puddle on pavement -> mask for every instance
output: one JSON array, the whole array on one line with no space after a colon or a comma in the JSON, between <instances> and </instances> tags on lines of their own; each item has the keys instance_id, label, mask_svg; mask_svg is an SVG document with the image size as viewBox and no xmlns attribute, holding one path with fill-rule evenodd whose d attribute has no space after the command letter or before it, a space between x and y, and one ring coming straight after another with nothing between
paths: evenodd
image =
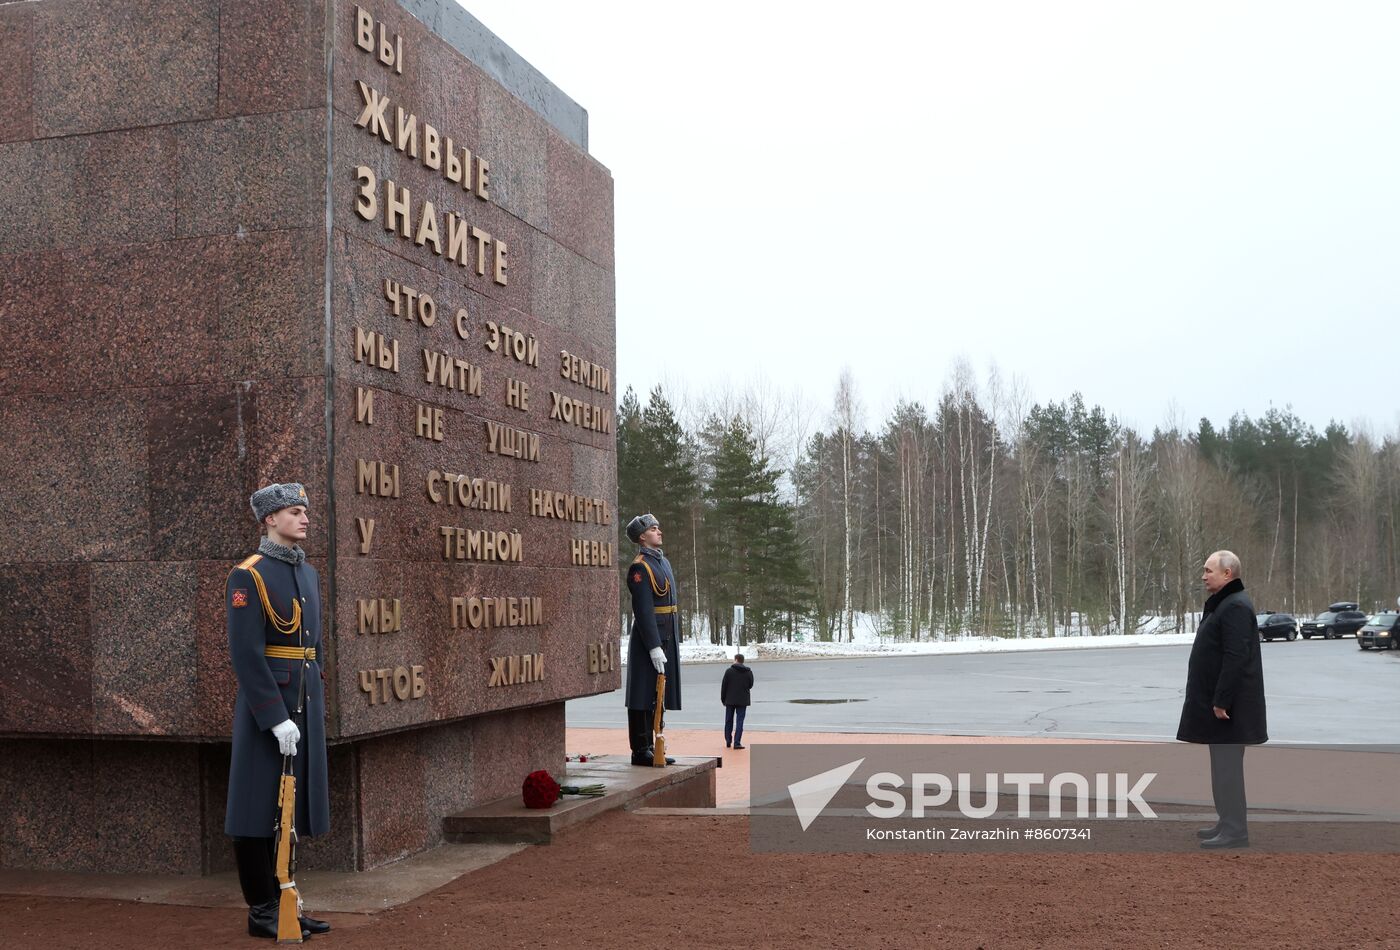
<instances>
[{"instance_id":1,"label":"puddle on pavement","mask_svg":"<svg viewBox=\"0 0 1400 950\"><path fill-rule=\"evenodd\" d=\"M866 699L838 698L803 698L801 699L791 699L786 702L797 704L838 704L863 702L867 701Z\"/></svg>"}]
</instances>

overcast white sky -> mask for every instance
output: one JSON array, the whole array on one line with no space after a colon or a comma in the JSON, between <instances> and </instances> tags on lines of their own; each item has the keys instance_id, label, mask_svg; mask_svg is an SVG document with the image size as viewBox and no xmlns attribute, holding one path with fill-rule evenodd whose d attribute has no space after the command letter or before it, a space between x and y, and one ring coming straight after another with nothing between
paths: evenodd
<instances>
[{"instance_id":1,"label":"overcast white sky","mask_svg":"<svg viewBox=\"0 0 1400 950\"><path fill-rule=\"evenodd\" d=\"M850 366L872 424L900 397L935 402L953 359L1021 378L1038 401L1066 399L1074 390L1145 431L1162 421L1173 403L1189 423L1290 404L1308 422L1367 420L1382 433L1400 425L1400 54L1400 2L933 2L659 4L568 0L464 0L474 15L590 111L590 152L615 175L619 382L644 392L659 379L703 390L718 378L802 389L824 415L841 368Z\"/></svg>"}]
</instances>

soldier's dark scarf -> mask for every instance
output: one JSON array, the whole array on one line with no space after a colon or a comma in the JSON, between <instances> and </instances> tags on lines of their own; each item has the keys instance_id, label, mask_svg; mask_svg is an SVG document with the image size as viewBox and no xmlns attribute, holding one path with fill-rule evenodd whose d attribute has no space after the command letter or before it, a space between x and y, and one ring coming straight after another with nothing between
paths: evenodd
<instances>
[{"instance_id":1,"label":"soldier's dark scarf","mask_svg":"<svg viewBox=\"0 0 1400 950\"><path fill-rule=\"evenodd\" d=\"M279 544L264 536L261 541L258 550L260 554L288 563L294 566L301 564L306 558L305 552L299 546L287 547Z\"/></svg>"}]
</instances>

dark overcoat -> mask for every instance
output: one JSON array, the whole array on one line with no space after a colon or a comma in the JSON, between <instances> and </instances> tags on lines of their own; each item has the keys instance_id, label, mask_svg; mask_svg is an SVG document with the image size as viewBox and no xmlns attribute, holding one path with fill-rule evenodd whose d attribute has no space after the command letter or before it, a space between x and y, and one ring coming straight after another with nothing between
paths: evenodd
<instances>
[{"instance_id":1,"label":"dark overcoat","mask_svg":"<svg viewBox=\"0 0 1400 950\"><path fill-rule=\"evenodd\" d=\"M626 578L632 602L633 620L628 650L628 667L625 688L625 706L638 711L655 709L656 673L648 652L659 646L666 655L665 709L681 710L681 693L679 663L679 622L677 585L671 565L660 550L643 547L633 562L628 566Z\"/></svg>"},{"instance_id":2,"label":"dark overcoat","mask_svg":"<svg viewBox=\"0 0 1400 950\"><path fill-rule=\"evenodd\" d=\"M1240 579L1234 579L1207 600L1190 655L1183 707L1177 737L1181 741L1211 744L1259 744L1267 741L1265 694L1256 613ZM1217 719L1212 709L1216 706L1226 709L1229 720Z\"/></svg>"},{"instance_id":3,"label":"dark overcoat","mask_svg":"<svg viewBox=\"0 0 1400 950\"><path fill-rule=\"evenodd\" d=\"M721 701L724 706L746 707L751 704L751 691L754 681L753 671L744 664L734 663L727 669L722 679L721 688Z\"/></svg>"},{"instance_id":4,"label":"dark overcoat","mask_svg":"<svg viewBox=\"0 0 1400 950\"><path fill-rule=\"evenodd\" d=\"M299 836L315 836L329 831L329 815L324 688L322 678L322 637L320 587L317 571L307 562L296 565L261 555L247 559L231 571L226 590L227 625L230 656L238 684L232 731L232 752L224 833L235 836L273 837L282 758L272 727L292 717L301 733L297 755L292 759L297 792L295 826ZM301 603L301 629L284 635L269 620L255 572L261 578L268 605L284 621L293 617L293 601ZM266 656L268 646L317 648L316 660L304 661ZM304 713L294 717L303 672L306 694Z\"/></svg>"}]
</instances>

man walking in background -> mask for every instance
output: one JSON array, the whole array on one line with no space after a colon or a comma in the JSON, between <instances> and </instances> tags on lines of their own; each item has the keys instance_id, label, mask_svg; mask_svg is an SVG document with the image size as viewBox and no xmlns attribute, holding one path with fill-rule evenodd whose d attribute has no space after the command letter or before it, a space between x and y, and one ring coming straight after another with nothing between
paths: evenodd
<instances>
[{"instance_id":1,"label":"man walking in background","mask_svg":"<svg viewBox=\"0 0 1400 950\"><path fill-rule=\"evenodd\" d=\"M721 700L725 707L725 723L724 728L725 746L743 750L742 735L746 712L751 700L751 691L754 681L753 673L744 663L744 654L735 654L733 665L727 669L722 679L721 690Z\"/></svg>"},{"instance_id":2,"label":"man walking in background","mask_svg":"<svg viewBox=\"0 0 1400 950\"><path fill-rule=\"evenodd\" d=\"M1240 578L1241 564L1235 553L1221 550L1211 555L1204 564L1202 579L1208 595L1188 663L1188 674L1177 740L1209 745L1213 796L1218 818L1216 825L1197 831L1203 849L1238 848L1249 846L1243 761L1245 745L1267 742L1265 698L1256 614Z\"/></svg>"}]
</instances>

